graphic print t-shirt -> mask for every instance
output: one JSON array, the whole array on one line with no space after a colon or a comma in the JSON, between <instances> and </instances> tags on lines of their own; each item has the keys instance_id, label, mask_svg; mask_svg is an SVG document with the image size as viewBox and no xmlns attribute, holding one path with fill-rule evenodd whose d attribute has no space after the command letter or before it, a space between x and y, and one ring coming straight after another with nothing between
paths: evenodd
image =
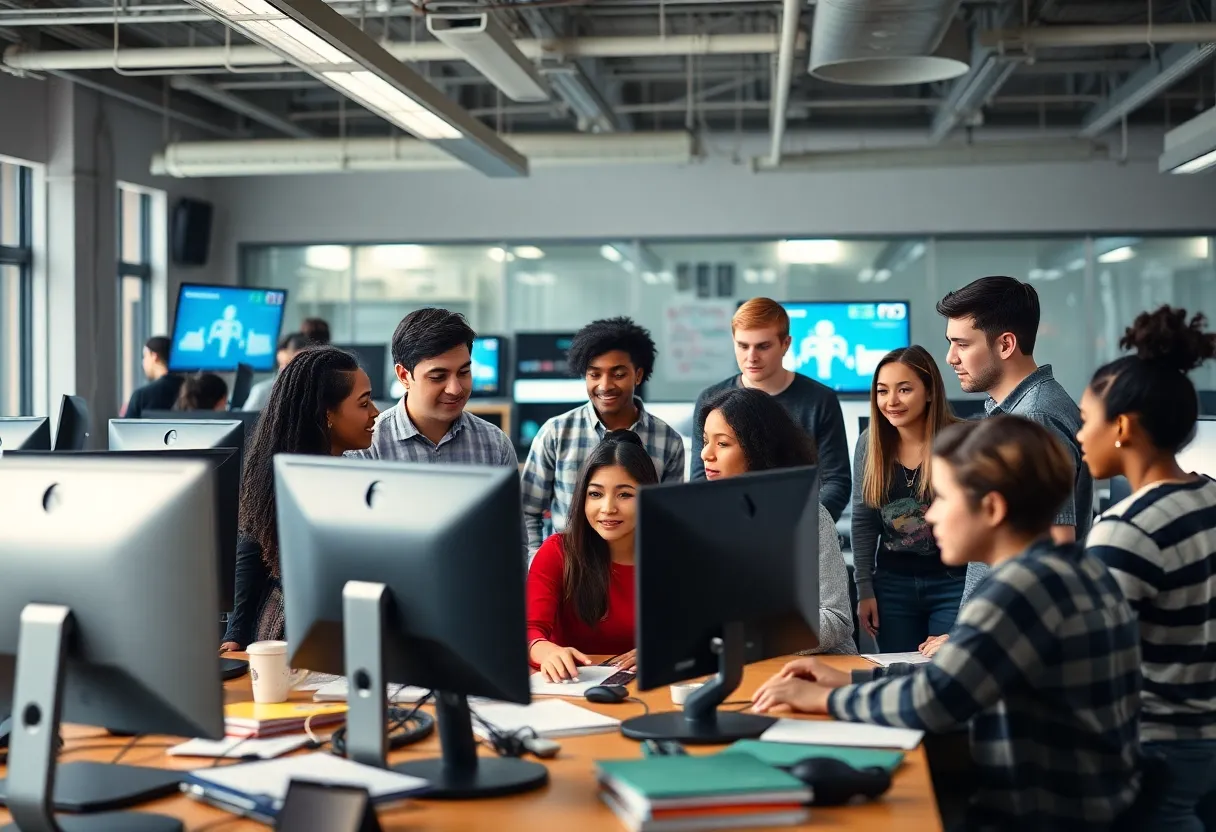
<instances>
[{"instance_id":1,"label":"graphic print t-shirt","mask_svg":"<svg viewBox=\"0 0 1216 832\"><path fill-rule=\"evenodd\" d=\"M920 470L910 470L897 463L888 501L881 507L882 535L877 557L877 569L896 572L920 574L945 570L931 528L924 518L929 503L918 498L916 493L919 486Z\"/></svg>"}]
</instances>

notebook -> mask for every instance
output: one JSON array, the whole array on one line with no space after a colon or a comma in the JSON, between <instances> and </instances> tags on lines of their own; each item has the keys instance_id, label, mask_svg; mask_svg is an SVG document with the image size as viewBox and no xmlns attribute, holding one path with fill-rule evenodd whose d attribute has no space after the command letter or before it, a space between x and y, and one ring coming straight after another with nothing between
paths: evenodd
<instances>
[{"instance_id":1,"label":"notebook","mask_svg":"<svg viewBox=\"0 0 1216 832\"><path fill-rule=\"evenodd\" d=\"M762 734L761 740L768 742L795 743L821 745L872 748L895 748L907 750L916 749L923 737L924 731L833 720L806 720L780 719Z\"/></svg>"},{"instance_id":2,"label":"notebook","mask_svg":"<svg viewBox=\"0 0 1216 832\"><path fill-rule=\"evenodd\" d=\"M483 738L489 733L481 721L487 722L501 733L512 733L524 728L532 728L540 737L559 738L617 731L621 720L604 715L562 700L550 699L536 702L526 706L511 703L493 702L474 705L473 712L478 719L473 719L473 730Z\"/></svg>"},{"instance_id":3,"label":"notebook","mask_svg":"<svg viewBox=\"0 0 1216 832\"><path fill-rule=\"evenodd\" d=\"M273 819L282 806L291 780L296 779L333 785L357 786L367 790L373 802L378 805L396 802L425 791L430 785L426 780L356 763L328 753L319 752L273 760L199 769L186 774L182 784L182 791L195 799L244 815L261 819Z\"/></svg>"},{"instance_id":4,"label":"notebook","mask_svg":"<svg viewBox=\"0 0 1216 832\"><path fill-rule=\"evenodd\" d=\"M870 654L862 654L861 657L884 668L898 663L919 664L929 663L933 660L916 651L911 652L901 652Z\"/></svg>"},{"instance_id":5,"label":"notebook","mask_svg":"<svg viewBox=\"0 0 1216 832\"><path fill-rule=\"evenodd\" d=\"M202 739L194 739L170 748L167 753L172 756L185 756L218 758L222 757L238 759L249 756L256 756L262 759L271 759L301 748L310 741L308 735L294 735L280 738L259 739L231 737L218 741Z\"/></svg>"},{"instance_id":6,"label":"notebook","mask_svg":"<svg viewBox=\"0 0 1216 832\"><path fill-rule=\"evenodd\" d=\"M856 768L879 767L892 772L902 763L904 756L903 752L867 748L834 746L792 743L765 742L754 740L739 740L719 753L730 754L746 753L771 766L790 766L802 760L814 757L826 757L839 760Z\"/></svg>"},{"instance_id":7,"label":"notebook","mask_svg":"<svg viewBox=\"0 0 1216 832\"><path fill-rule=\"evenodd\" d=\"M565 683L546 681L543 675L539 672L532 674L530 683L532 696L548 696L581 697L591 688L601 684L610 677L619 672L619 668L609 666L596 665L579 668L579 680Z\"/></svg>"},{"instance_id":8,"label":"notebook","mask_svg":"<svg viewBox=\"0 0 1216 832\"><path fill-rule=\"evenodd\" d=\"M390 704L415 704L430 692L426 689L413 686L397 684L389 684L386 691ZM316 690L313 699L317 702L346 702L349 691L346 677L337 677L335 680Z\"/></svg>"}]
</instances>

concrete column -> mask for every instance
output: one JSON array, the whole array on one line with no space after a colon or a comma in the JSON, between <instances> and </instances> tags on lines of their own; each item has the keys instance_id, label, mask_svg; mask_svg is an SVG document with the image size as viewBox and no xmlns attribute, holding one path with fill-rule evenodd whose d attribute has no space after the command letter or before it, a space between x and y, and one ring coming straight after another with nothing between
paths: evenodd
<instances>
[{"instance_id":1,"label":"concrete column","mask_svg":"<svg viewBox=\"0 0 1216 832\"><path fill-rule=\"evenodd\" d=\"M117 415L118 359L117 328L116 183L114 171L114 139L104 103L95 93L56 77L48 82L48 137L49 141L47 215L48 260L47 283L50 416L57 421L61 394L82 395L88 402L92 421L90 447L105 448L108 419Z\"/></svg>"}]
</instances>

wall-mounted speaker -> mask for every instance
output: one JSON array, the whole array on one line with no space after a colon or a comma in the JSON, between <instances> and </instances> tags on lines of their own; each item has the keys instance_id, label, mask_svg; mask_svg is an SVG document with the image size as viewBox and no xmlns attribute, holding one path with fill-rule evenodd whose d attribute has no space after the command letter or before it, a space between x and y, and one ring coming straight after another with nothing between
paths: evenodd
<instances>
[{"instance_id":1,"label":"wall-mounted speaker","mask_svg":"<svg viewBox=\"0 0 1216 832\"><path fill-rule=\"evenodd\" d=\"M213 214L213 204L204 201L187 198L182 198L176 203L172 212L170 234L170 251L174 265L193 266L202 266L207 264L210 243Z\"/></svg>"}]
</instances>

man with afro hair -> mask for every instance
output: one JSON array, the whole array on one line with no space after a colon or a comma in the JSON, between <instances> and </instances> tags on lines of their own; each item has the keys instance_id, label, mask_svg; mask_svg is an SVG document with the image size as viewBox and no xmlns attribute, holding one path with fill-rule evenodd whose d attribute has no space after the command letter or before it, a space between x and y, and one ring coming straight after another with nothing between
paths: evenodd
<instances>
[{"instance_id":1,"label":"man with afro hair","mask_svg":"<svg viewBox=\"0 0 1216 832\"><path fill-rule=\"evenodd\" d=\"M568 353L570 373L585 380L589 402L547 421L534 439L522 472L523 508L531 557L544 541L545 514L549 514L554 532L563 531L581 467L587 456L609 430L627 429L636 432L655 464L660 482L682 481L685 474L685 455L682 437L670 426L646 412L637 390L653 370L657 349L649 332L626 316L592 321L575 334Z\"/></svg>"}]
</instances>

